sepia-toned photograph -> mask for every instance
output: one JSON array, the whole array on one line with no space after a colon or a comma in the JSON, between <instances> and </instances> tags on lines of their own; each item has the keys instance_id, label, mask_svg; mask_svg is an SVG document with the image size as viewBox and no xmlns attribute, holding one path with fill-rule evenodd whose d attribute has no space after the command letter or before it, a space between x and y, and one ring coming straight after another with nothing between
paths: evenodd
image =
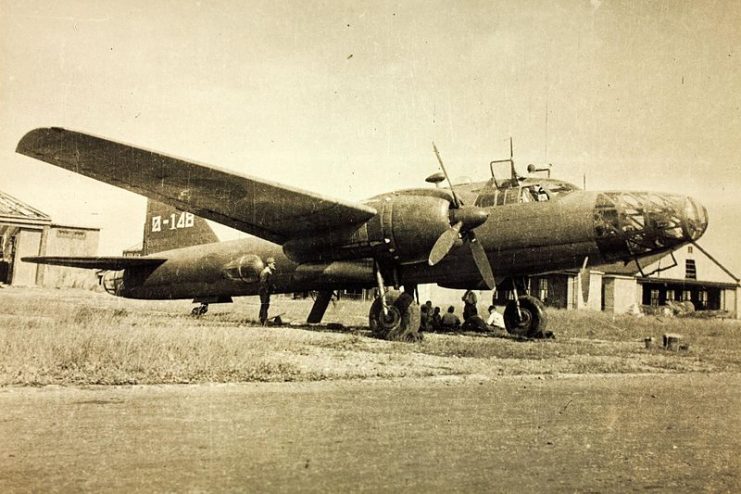
<instances>
[{"instance_id":1,"label":"sepia-toned photograph","mask_svg":"<svg viewBox=\"0 0 741 494\"><path fill-rule=\"evenodd\" d=\"M474 0L344 1L0 0L0 492L687 492L740 492L741 486L741 5L737 0Z\"/></svg>"}]
</instances>

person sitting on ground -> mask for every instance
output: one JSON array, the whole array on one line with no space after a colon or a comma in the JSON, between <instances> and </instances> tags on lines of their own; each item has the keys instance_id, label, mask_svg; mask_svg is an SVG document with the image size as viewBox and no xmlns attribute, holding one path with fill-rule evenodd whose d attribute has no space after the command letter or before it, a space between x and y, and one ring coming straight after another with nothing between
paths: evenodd
<instances>
[{"instance_id":1,"label":"person sitting on ground","mask_svg":"<svg viewBox=\"0 0 741 494\"><path fill-rule=\"evenodd\" d=\"M420 326L419 331L429 331L431 328L431 315L429 312L429 308L425 305L420 305Z\"/></svg>"},{"instance_id":2,"label":"person sitting on ground","mask_svg":"<svg viewBox=\"0 0 741 494\"><path fill-rule=\"evenodd\" d=\"M503 316L497 312L494 305L490 305L488 309L489 314L488 318L486 322L487 326L492 330L505 330L505 325Z\"/></svg>"},{"instance_id":3,"label":"person sitting on ground","mask_svg":"<svg viewBox=\"0 0 741 494\"><path fill-rule=\"evenodd\" d=\"M433 310L431 317L431 327L433 331L438 331L441 329L442 325L441 311L440 307L435 306Z\"/></svg>"},{"instance_id":4,"label":"person sitting on ground","mask_svg":"<svg viewBox=\"0 0 741 494\"><path fill-rule=\"evenodd\" d=\"M447 331L453 331L459 329L461 324L460 320L456 314L454 314L454 307L450 306L445 314L441 317L441 329Z\"/></svg>"},{"instance_id":5,"label":"person sitting on ground","mask_svg":"<svg viewBox=\"0 0 741 494\"><path fill-rule=\"evenodd\" d=\"M426 319L425 321L423 312L423 323L425 326L425 331L433 331L433 308L432 303L429 299L422 307L426 307Z\"/></svg>"},{"instance_id":6,"label":"person sitting on ground","mask_svg":"<svg viewBox=\"0 0 741 494\"><path fill-rule=\"evenodd\" d=\"M461 329L465 331L486 332L490 331L489 327L484 319L477 315L472 315L462 323Z\"/></svg>"}]
</instances>

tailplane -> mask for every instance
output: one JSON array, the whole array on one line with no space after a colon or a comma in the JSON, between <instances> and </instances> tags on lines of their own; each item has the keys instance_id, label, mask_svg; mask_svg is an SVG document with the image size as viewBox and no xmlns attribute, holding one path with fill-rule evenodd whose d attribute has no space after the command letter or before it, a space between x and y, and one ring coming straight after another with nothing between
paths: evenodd
<instances>
[{"instance_id":1,"label":"tailplane","mask_svg":"<svg viewBox=\"0 0 741 494\"><path fill-rule=\"evenodd\" d=\"M143 240L142 255L148 255L168 250L206 244L220 241L205 220L188 212L181 211L173 207L150 199L147 204L147 212Z\"/></svg>"}]
</instances>

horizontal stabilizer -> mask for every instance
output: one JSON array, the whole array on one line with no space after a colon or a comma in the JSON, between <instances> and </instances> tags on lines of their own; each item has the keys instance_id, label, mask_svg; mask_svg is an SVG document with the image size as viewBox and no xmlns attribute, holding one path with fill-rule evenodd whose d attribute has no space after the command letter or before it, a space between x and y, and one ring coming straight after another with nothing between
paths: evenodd
<instances>
[{"instance_id":1,"label":"horizontal stabilizer","mask_svg":"<svg viewBox=\"0 0 741 494\"><path fill-rule=\"evenodd\" d=\"M89 269L110 270L114 271L138 267L157 266L168 260L164 258L138 257L79 257L47 256L32 256L30 257L22 257L22 261L40 264L53 265Z\"/></svg>"}]
</instances>

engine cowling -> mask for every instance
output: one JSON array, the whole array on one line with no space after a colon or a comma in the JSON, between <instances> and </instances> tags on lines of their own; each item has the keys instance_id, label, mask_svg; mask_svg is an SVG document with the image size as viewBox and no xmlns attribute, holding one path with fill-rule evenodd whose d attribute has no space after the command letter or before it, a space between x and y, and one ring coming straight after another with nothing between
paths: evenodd
<instances>
[{"instance_id":1,"label":"engine cowling","mask_svg":"<svg viewBox=\"0 0 741 494\"><path fill-rule=\"evenodd\" d=\"M440 197L400 194L384 197L382 205L378 205L379 215L368 224L369 238L378 245L377 255L389 257L397 262L417 262L426 261L430 251L440 234L450 227L450 201Z\"/></svg>"},{"instance_id":2,"label":"engine cowling","mask_svg":"<svg viewBox=\"0 0 741 494\"><path fill-rule=\"evenodd\" d=\"M368 203L379 213L364 224L325 232L312 236L289 240L283 247L284 253L293 260L300 263L307 262L347 260L366 257L392 260L396 262L414 262L426 260L433 245L440 234L450 227L450 202L446 195L436 194L432 189L433 194L411 194L399 193L383 196Z\"/></svg>"}]
</instances>

